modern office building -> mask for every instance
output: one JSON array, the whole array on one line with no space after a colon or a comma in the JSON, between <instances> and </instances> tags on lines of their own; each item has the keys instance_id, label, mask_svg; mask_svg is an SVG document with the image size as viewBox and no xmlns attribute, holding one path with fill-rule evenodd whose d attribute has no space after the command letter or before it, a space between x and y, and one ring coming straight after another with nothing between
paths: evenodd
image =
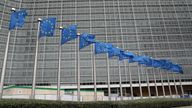
<instances>
[{"instance_id":1,"label":"modern office building","mask_svg":"<svg viewBox=\"0 0 192 108\"><path fill-rule=\"evenodd\" d=\"M151 67L147 67L126 61L120 61L116 58L108 59L106 54L95 55L93 46L89 46L79 51L78 50L78 40L76 39L69 42L61 46L61 72L60 76L61 80L61 90L65 90L65 95L73 94L80 86L80 91L89 91L89 92L97 90L96 95L103 91L103 96L120 97L126 98L147 97L157 96L162 97L170 96L175 97L185 94L190 94L192 91L192 0L0 0L0 70L2 70L6 44L7 40L10 12L11 8L16 8L16 10L23 8L27 9L28 15L26 18L26 22L23 28L18 28L11 31L8 54L8 58L6 63L6 67L4 85L4 92L3 96L11 95L11 92L5 91L14 88L26 88L30 90L33 82L34 66L38 25L38 18L57 17L55 37L40 38L39 40L37 66L36 83L36 87L43 88L52 88L52 90L57 90L57 84L59 65L59 48L60 26L68 26L72 24L78 24L78 32L81 33L87 32L88 33L95 34L98 41L111 43L118 47L138 54L139 55L146 55L158 59L167 59L179 64L184 68L184 74L177 74L173 72ZM30 94L30 92L25 92L21 90L14 94Z\"/></svg>"}]
</instances>

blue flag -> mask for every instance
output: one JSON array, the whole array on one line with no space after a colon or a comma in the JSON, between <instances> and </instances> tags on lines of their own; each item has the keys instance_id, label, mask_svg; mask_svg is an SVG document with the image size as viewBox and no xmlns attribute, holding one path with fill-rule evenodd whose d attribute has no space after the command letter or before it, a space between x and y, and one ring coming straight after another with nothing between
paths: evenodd
<instances>
[{"instance_id":1,"label":"blue flag","mask_svg":"<svg viewBox=\"0 0 192 108\"><path fill-rule=\"evenodd\" d=\"M146 56L142 56L143 58L144 59L138 62L140 64L144 64L146 66L151 67L153 62L153 61L150 57Z\"/></svg>"},{"instance_id":2,"label":"blue flag","mask_svg":"<svg viewBox=\"0 0 192 108\"><path fill-rule=\"evenodd\" d=\"M119 56L120 54L121 49L115 47L111 47L110 49L109 47L108 56L110 58L114 56Z\"/></svg>"},{"instance_id":3,"label":"blue flag","mask_svg":"<svg viewBox=\"0 0 192 108\"><path fill-rule=\"evenodd\" d=\"M139 55L133 57L135 58L131 59L135 62L140 62L140 63L144 62L144 57L142 56L137 56Z\"/></svg>"},{"instance_id":4,"label":"blue flag","mask_svg":"<svg viewBox=\"0 0 192 108\"><path fill-rule=\"evenodd\" d=\"M172 64L171 68L169 69L174 72L181 73L183 74L183 70L182 67L176 64Z\"/></svg>"},{"instance_id":5,"label":"blue flag","mask_svg":"<svg viewBox=\"0 0 192 108\"><path fill-rule=\"evenodd\" d=\"M183 71L182 67L176 64L174 64L167 60L161 59L163 60L159 60L162 64L162 66L160 68L172 71L179 73L183 73Z\"/></svg>"},{"instance_id":6,"label":"blue flag","mask_svg":"<svg viewBox=\"0 0 192 108\"><path fill-rule=\"evenodd\" d=\"M162 66L162 63L158 60L153 59L152 62L152 67L158 68Z\"/></svg>"},{"instance_id":7,"label":"blue flag","mask_svg":"<svg viewBox=\"0 0 192 108\"><path fill-rule=\"evenodd\" d=\"M162 59L158 61L162 62L160 63L162 64L160 68L164 69L169 70L171 69L172 63L171 62L167 60Z\"/></svg>"},{"instance_id":8,"label":"blue flag","mask_svg":"<svg viewBox=\"0 0 192 108\"><path fill-rule=\"evenodd\" d=\"M19 11L15 11L11 13L10 21L9 26L9 30L15 29L15 27L22 27L23 26L25 22L25 18L27 15L27 13L25 9L23 9Z\"/></svg>"},{"instance_id":9,"label":"blue flag","mask_svg":"<svg viewBox=\"0 0 192 108\"><path fill-rule=\"evenodd\" d=\"M54 36L55 26L56 22L56 18L45 18L47 19L43 19L40 23L40 30L39 37L47 36L51 36L49 37Z\"/></svg>"},{"instance_id":10,"label":"blue flag","mask_svg":"<svg viewBox=\"0 0 192 108\"><path fill-rule=\"evenodd\" d=\"M129 64L130 63L136 62L132 59L134 58L129 58L128 62L129 60Z\"/></svg>"},{"instance_id":11,"label":"blue flag","mask_svg":"<svg viewBox=\"0 0 192 108\"><path fill-rule=\"evenodd\" d=\"M119 60L130 59L131 59L135 56L136 56L134 53L121 50L119 56Z\"/></svg>"},{"instance_id":12,"label":"blue flag","mask_svg":"<svg viewBox=\"0 0 192 108\"><path fill-rule=\"evenodd\" d=\"M61 34L62 38L61 39L61 44L63 44L78 37L77 34L77 25L70 25L69 27L65 28L63 28Z\"/></svg>"},{"instance_id":13,"label":"blue flag","mask_svg":"<svg viewBox=\"0 0 192 108\"><path fill-rule=\"evenodd\" d=\"M95 43L95 35L90 34L86 33L84 33L80 35L79 42L79 48L81 49L85 47L91 45L89 44Z\"/></svg>"},{"instance_id":14,"label":"blue flag","mask_svg":"<svg viewBox=\"0 0 192 108\"><path fill-rule=\"evenodd\" d=\"M106 53L108 53L109 49L112 48L112 44L108 43L96 42L95 45L95 54Z\"/></svg>"}]
</instances>

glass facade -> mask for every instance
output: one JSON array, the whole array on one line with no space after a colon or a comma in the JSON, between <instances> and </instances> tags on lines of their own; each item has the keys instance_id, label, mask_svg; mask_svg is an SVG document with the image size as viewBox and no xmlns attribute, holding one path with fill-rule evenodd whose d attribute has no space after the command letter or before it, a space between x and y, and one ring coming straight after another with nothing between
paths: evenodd
<instances>
[{"instance_id":1,"label":"glass facade","mask_svg":"<svg viewBox=\"0 0 192 108\"><path fill-rule=\"evenodd\" d=\"M120 66L121 80L122 84L128 85L139 84L154 84L159 87L158 83L168 83L173 82L178 85L180 81L185 82L192 82L192 1L190 0L0 0L0 28L0 69L2 68L5 48L7 38L10 13L11 8L23 8L27 9L28 15L25 26L21 28L11 31L11 37L9 47L8 57L5 78L5 85L31 85L33 73L35 54L35 49L38 25L37 18L56 17L57 19L55 37L43 38L39 38L39 44L36 83L38 85L56 85L57 83L58 62L59 46L60 26L67 26L73 24L78 24L78 32L83 33L85 32L95 34L98 41L105 42L109 42L125 50L128 50L137 54L150 56L157 59L168 59L181 65L184 70L184 74L173 74L169 71L141 66L135 63L128 63L126 60L119 63L117 58L107 59L106 54L97 55L93 55L92 45L79 51L79 67L77 67L77 40L73 40L62 46L61 53L61 85L76 85L77 81L77 70L80 69L80 79L81 85L93 85L93 59L95 59L95 63L96 79L97 85L107 85L107 74L109 71L110 77L110 85L119 84L119 64ZM113 93L113 88L111 92Z\"/></svg>"}]
</instances>

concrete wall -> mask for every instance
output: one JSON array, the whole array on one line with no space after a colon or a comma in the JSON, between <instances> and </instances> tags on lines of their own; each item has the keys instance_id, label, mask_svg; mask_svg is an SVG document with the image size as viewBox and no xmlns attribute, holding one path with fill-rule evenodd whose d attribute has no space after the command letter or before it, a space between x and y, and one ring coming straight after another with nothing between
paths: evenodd
<instances>
[{"instance_id":1,"label":"concrete wall","mask_svg":"<svg viewBox=\"0 0 192 108\"><path fill-rule=\"evenodd\" d=\"M31 93L31 89L25 88L12 88L10 89L4 90L3 94L4 92L4 95L19 95L17 94L30 95ZM38 94L52 95L56 95L57 93L57 91L55 90L35 90L35 94L40 95ZM64 91L60 90L62 91L60 91L61 95L64 95Z\"/></svg>"}]
</instances>

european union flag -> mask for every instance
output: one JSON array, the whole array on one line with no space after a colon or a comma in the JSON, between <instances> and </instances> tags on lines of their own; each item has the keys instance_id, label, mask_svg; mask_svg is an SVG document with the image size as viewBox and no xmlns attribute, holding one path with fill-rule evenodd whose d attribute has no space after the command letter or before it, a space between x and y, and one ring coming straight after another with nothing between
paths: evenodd
<instances>
[{"instance_id":1,"label":"european union flag","mask_svg":"<svg viewBox=\"0 0 192 108\"><path fill-rule=\"evenodd\" d=\"M108 56L110 58L114 56L119 56L120 54L121 49L115 47L111 47L110 49L109 47Z\"/></svg>"},{"instance_id":2,"label":"european union flag","mask_svg":"<svg viewBox=\"0 0 192 108\"><path fill-rule=\"evenodd\" d=\"M163 59L159 60L162 64L160 68L172 71L180 73L183 73L183 71L182 67L176 64L174 64L167 60L166 60Z\"/></svg>"},{"instance_id":3,"label":"european union flag","mask_svg":"<svg viewBox=\"0 0 192 108\"><path fill-rule=\"evenodd\" d=\"M134 58L129 58L129 63L131 63L136 62L132 59Z\"/></svg>"},{"instance_id":4,"label":"european union flag","mask_svg":"<svg viewBox=\"0 0 192 108\"><path fill-rule=\"evenodd\" d=\"M136 56L134 53L121 50L119 56L119 60L130 59L131 59L135 56Z\"/></svg>"},{"instance_id":5,"label":"european union flag","mask_svg":"<svg viewBox=\"0 0 192 108\"><path fill-rule=\"evenodd\" d=\"M113 45L109 43L96 42L95 45L95 54L106 53L108 53L109 49L113 47Z\"/></svg>"},{"instance_id":6,"label":"european union flag","mask_svg":"<svg viewBox=\"0 0 192 108\"><path fill-rule=\"evenodd\" d=\"M77 25L70 25L69 27L65 28L63 28L61 34L62 38L61 39L61 44L63 44L78 37L77 34Z\"/></svg>"},{"instance_id":7,"label":"european union flag","mask_svg":"<svg viewBox=\"0 0 192 108\"><path fill-rule=\"evenodd\" d=\"M147 66L151 66L152 65L152 61L150 57L144 56L134 56L131 60L131 62L138 62L138 64L143 64Z\"/></svg>"},{"instance_id":8,"label":"european union flag","mask_svg":"<svg viewBox=\"0 0 192 108\"><path fill-rule=\"evenodd\" d=\"M142 56L134 56L134 58L132 60L135 62L140 62L140 63L144 62L144 57Z\"/></svg>"},{"instance_id":9,"label":"european union flag","mask_svg":"<svg viewBox=\"0 0 192 108\"><path fill-rule=\"evenodd\" d=\"M40 31L39 35L40 37L47 36L54 36L55 26L56 22L56 18L45 18L47 19L43 19L40 23Z\"/></svg>"},{"instance_id":10,"label":"european union flag","mask_svg":"<svg viewBox=\"0 0 192 108\"><path fill-rule=\"evenodd\" d=\"M79 40L80 40L79 43L79 48L81 49L85 47L91 45L89 44L95 43L95 35L90 34L86 33L82 33L84 34L81 34Z\"/></svg>"},{"instance_id":11,"label":"european union flag","mask_svg":"<svg viewBox=\"0 0 192 108\"><path fill-rule=\"evenodd\" d=\"M153 67L157 68L162 66L162 63L158 60L153 59L152 62L152 67Z\"/></svg>"},{"instance_id":12,"label":"european union flag","mask_svg":"<svg viewBox=\"0 0 192 108\"><path fill-rule=\"evenodd\" d=\"M144 65L149 67L152 66L153 61L150 57L146 56L142 56L143 58L143 60L138 62L140 64L144 64Z\"/></svg>"},{"instance_id":13,"label":"european union flag","mask_svg":"<svg viewBox=\"0 0 192 108\"><path fill-rule=\"evenodd\" d=\"M170 69L170 70L178 73L182 73L183 75L183 71L182 67L176 64L172 64L171 68Z\"/></svg>"},{"instance_id":14,"label":"european union flag","mask_svg":"<svg viewBox=\"0 0 192 108\"><path fill-rule=\"evenodd\" d=\"M162 64L160 68L168 70L170 70L172 63L171 62L167 60L162 59L158 61L162 62L160 63Z\"/></svg>"},{"instance_id":15,"label":"european union flag","mask_svg":"<svg viewBox=\"0 0 192 108\"><path fill-rule=\"evenodd\" d=\"M27 13L25 9L23 9L19 11L13 11L11 14L9 26L9 30L15 29L15 27L22 27L23 26L25 22L25 18L27 15Z\"/></svg>"}]
</instances>

